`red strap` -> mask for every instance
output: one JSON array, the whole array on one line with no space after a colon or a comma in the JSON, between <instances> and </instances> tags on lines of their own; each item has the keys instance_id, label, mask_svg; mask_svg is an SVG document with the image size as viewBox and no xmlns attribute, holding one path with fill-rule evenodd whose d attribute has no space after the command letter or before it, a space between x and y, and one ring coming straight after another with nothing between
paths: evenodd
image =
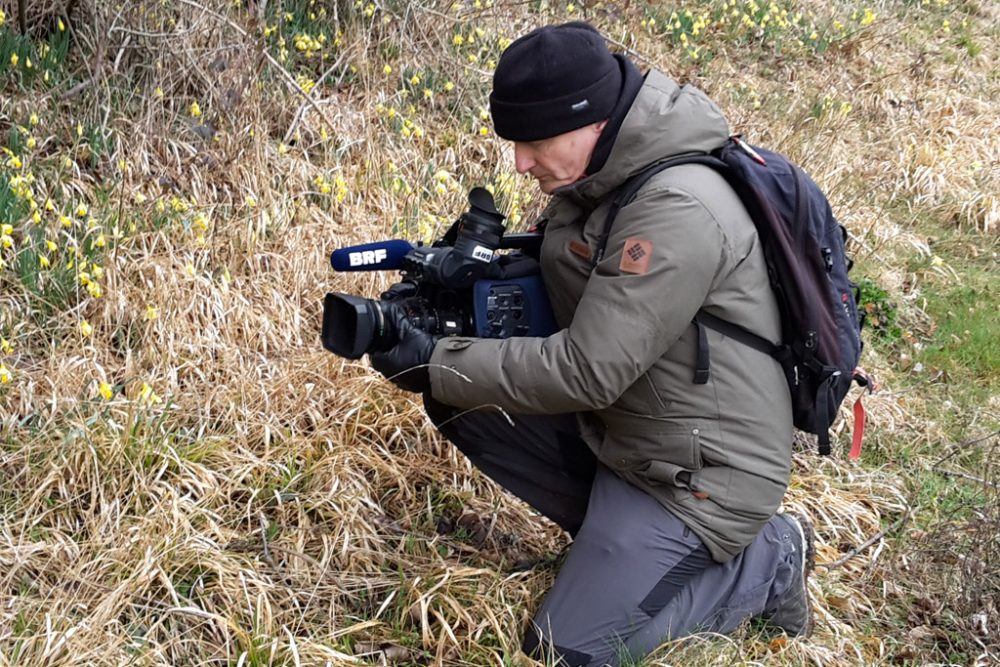
<instances>
[{"instance_id":1,"label":"red strap","mask_svg":"<svg viewBox=\"0 0 1000 667\"><path fill-rule=\"evenodd\" d=\"M853 410L854 418L854 430L851 449L849 453L849 459L855 460L859 458L861 452L863 435L864 434L866 415L862 402L863 392L858 398L854 404Z\"/></svg>"},{"instance_id":2,"label":"red strap","mask_svg":"<svg viewBox=\"0 0 1000 667\"><path fill-rule=\"evenodd\" d=\"M866 422L866 414L862 402L864 391L858 398L855 403L853 409L855 424L851 449L849 453L849 459L854 460L858 459L861 453L862 443ZM878 387L873 377L859 367L854 369L853 379L867 389L867 393L873 393Z\"/></svg>"}]
</instances>

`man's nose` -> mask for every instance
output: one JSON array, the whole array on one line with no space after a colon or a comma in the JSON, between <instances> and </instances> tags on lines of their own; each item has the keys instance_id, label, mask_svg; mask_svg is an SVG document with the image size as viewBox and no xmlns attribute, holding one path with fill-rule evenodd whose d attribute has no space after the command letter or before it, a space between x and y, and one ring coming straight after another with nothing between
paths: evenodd
<instances>
[{"instance_id":1,"label":"man's nose","mask_svg":"<svg viewBox=\"0 0 1000 667\"><path fill-rule=\"evenodd\" d=\"M515 154L515 169L520 174L526 173L536 164L529 148L520 143L515 142L514 146Z\"/></svg>"}]
</instances>

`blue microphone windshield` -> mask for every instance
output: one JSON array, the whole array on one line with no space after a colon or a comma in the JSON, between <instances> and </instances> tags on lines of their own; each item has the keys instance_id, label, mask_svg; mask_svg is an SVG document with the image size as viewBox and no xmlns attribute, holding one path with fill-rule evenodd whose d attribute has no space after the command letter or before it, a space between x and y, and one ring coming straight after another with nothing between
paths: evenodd
<instances>
[{"instance_id":1,"label":"blue microphone windshield","mask_svg":"<svg viewBox=\"0 0 1000 667\"><path fill-rule=\"evenodd\" d=\"M399 269L405 256L415 247L405 240L395 239L353 246L336 250L331 254L330 261L334 270L342 272L349 271L367 271Z\"/></svg>"}]
</instances>

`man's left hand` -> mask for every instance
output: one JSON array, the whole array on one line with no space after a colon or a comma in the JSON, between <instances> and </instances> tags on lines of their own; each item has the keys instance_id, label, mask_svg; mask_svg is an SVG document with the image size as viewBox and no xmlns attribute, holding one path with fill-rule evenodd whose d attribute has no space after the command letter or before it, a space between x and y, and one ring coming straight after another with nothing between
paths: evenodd
<instances>
[{"instance_id":1,"label":"man's left hand","mask_svg":"<svg viewBox=\"0 0 1000 667\"><path fill-rule=\"evenodd\" d=\"M397 345L385 351L372 352L370 356L373 367L388 379L402 389L417 393L430 392L430 382L428 364L437 341L435 337L412 324L407 317L403 308L391 303L385 309L390 325L397 333Z\"/></svg>"}]
</instances>

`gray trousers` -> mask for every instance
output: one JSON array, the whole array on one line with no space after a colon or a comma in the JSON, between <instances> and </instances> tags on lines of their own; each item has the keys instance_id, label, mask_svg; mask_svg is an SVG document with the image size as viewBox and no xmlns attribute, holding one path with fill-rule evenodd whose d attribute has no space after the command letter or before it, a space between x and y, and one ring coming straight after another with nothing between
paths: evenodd
<instances>
[{"instance_id":1,"label":"gray trousers","mask_svg":"<svg viewBox=\"0 0 1000 667\"><path fill-rule=\"evenodd\" d=\"M653 498L600 465L579 436L573 415L513 416L514 426L493 409L464 413L425 397L426 412L442 433L483 472L575 536L567 558L526 633L522 647L527 654L565 667L613 665L646 655L663 642L698 631L727 633L749 617L773 612L798 573L801 564L795 525L781 514L773 517L745 550L727 563L715 563L704 544L673 514Z\"/></svg>"}]
</instances>

